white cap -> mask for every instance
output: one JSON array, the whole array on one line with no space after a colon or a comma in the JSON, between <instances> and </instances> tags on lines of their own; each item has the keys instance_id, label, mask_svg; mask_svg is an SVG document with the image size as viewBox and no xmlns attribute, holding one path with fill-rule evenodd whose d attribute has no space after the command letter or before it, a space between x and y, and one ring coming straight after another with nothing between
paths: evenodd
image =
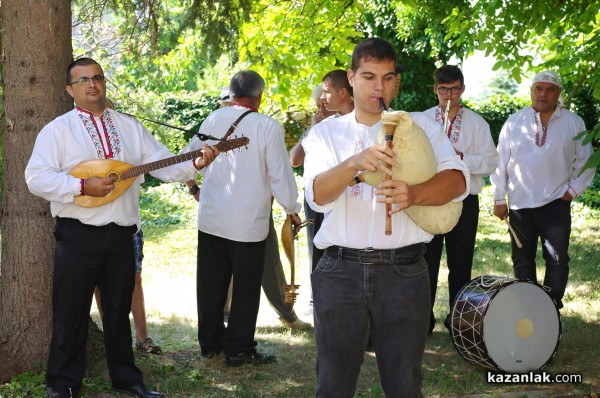
<instances>
[{"instance_id":1,"label":"white cap","mask_svg":"<svg viewBox=\"0 0 600 398\"><path fill-rule=\"evenodd\" d=\"M228 87L223 87L221 90L221 94L220 98L221 102L232 102L232 99L231 99L229 87L227 86Z\"/></svg>"},{"instance_id":2,"label":"white cap","mask_svg":"<svg viewBox=\"0 0 600 398\"><path fill-rule=\"evenodd\" d=\"M547 71L543 71L536 74L532 82L532 87L536 83L540 82L553 84L560 88L561 86L561 80L557 73L548 69ZM557 107L561 109L564 105L564 100L561 92L557 101Z\"/></svg>"},{"instance_id":3,"label":"white cap","mask_svg":"<svg viewBox=\"0 0 600 398\"><path fill-rule=\"evenodd\" d=\"M545 71L543 71L536 74L532 82L532 84L534 84L540 82L550 83L555 85L559 87L561 86L561 80L559 76L558 76L556 72L549 70Z\"/></svg>"}]
</instances>

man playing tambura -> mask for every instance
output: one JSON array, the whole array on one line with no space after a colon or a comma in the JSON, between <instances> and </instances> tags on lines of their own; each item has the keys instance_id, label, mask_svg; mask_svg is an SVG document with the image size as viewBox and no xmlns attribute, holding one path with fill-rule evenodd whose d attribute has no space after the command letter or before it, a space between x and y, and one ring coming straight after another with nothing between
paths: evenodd
<instances>
[{"instance_id":1,"label":"man playing tambura","mask_svg":"<svg viewBox=\"0 0 600 398\"><path fill-rule=\"evenodd\" d=\"M315 329L317 352L317 397L353 397L368 338L371 333L377 358L382 387L387 397L421 397L422 376L421 365L426 340L429 315L429 284L427 266L422 256L425 243L433 237L413 222L404 210L413 205L440 205L453 200L460 200L468 194L468 172L435 121L420 113L412 114L414 121L425 130L434 149L438 174L425 183L409 186L403 181L391 180L383 182L375 189L364 183L347 186L359 172L381 170L391 176L396 156L391 148L373 143L381 127L381 97L388 105L392 99L396 82L396 52L390 43L374 37L359 43L354 50L348 78L354 92L355 110L347 115L324 121L314 126L303 144L306 151L305 168L305 187L307 201L313 209L325 214L323 223L314 240L315 245L326 251L312 275ZM386 203L392 204L391 214L393 234L385 235Z\"/></svg>"},{"instance_id":2,"label":"man playing tambura","mask_svg":"<svg viewBox=\"0 0 600 398\"><path fill-rule=\"evenodd\" d=\"M510 222L522 244L520 249L511 235L514 273L516 278L537 281L535 260L538 238L541 239L543 256L546 262L546 269L543 285L550 288L549 293L561 309L563 305L562 300L567 284L569 268L568 248L571 229L570 203L591 184L596 170L588 169L579 175L592 152L591 144L583 145L582 139L574 140L575 136L586 129L583 120L575 114L563 108L559 76L553 71L539 72L534 78L531 88L532 106L524 108L508 118L501 131L498 144L499 164L491 178L494 195L494 214L502 220L508 218L510 206Z\"/></svg>"},{"instance_id":3,"label":"man playing tambura","mask_svg":"<svg viewBox=\"0 0 600 398\"><path fill-rule=\"evenodd\" d=\"M456 65L445 65L434 72L435 83L433 88L438 98L438 105L424 112L434 118L441 126L447 126L445 133L458 155L469 169L470 177L470 193L463 201L462 213L456 226L449 232L435 236L426 246L424 257L428 265L431 295L431 308L429 334L434 330L435 318L433 312L442 250L445 241L447 262L449 272L448 279L449 303L450 307L461 288L470 281L478 222L479 210L478 195L484 185L483 177L488 176L496 169L498 157L488 124L480 115L465 107L461 102L461 95L465 92L464 78L461 70ZM451 327L448 315L444 322L447 328Z\"/></svg>"}]
</instances>

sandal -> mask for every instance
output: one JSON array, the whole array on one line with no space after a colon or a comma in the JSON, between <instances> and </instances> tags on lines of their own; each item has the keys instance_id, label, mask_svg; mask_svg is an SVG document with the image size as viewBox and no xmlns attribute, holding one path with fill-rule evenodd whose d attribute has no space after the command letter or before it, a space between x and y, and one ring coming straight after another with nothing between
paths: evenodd
<instances>
[{"instance_id":1,"label":"sandal","mask_svg":"<svg viewBox=\"0 0 600 398\"><path fill-rule=\"evenodd\" d=\"M136 348L141 351L151 354L155 354L157 355L161 354L162 350L160 346L156 345L152 339L148 337L146 337L136 342Z\"/></svg>"}]
</instances>

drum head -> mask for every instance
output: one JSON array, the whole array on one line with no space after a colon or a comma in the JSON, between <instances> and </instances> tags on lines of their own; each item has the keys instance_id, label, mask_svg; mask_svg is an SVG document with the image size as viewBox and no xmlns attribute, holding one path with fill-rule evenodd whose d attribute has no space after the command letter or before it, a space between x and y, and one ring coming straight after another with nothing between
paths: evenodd
<instances>
[{"instance_id":1,"label":"drum head","mask_svg":"<svg viewBox=\"0 0 600 398\"><path fill-rule=\"evenodd\" d=\"M515 281L506 285L495 294L488 307L484 316L483 333L483 339L489 356L500 369L506 372L519 373L538 370L548 363L554 355L558 346L561 331L560 316L555 304L546 291L539 285L526 281Z\"/></svg>"}]
</instances>

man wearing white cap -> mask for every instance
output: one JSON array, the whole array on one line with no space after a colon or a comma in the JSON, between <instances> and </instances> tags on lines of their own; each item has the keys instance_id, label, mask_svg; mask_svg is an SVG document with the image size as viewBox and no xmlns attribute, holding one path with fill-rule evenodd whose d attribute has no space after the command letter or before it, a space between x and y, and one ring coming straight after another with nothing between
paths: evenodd
<instances>
[{"instance_id":1,"label":"man wearing white cap","mask_svg":"<svg viewBox=\"0 0 600 398\"><path fill-rule=\"evenodd\" d=\"M229 86L228 86L221 89L220 102L222 107L230 106L231 105L233 101L231 97L230 92Z\"/></svg>"},{"instance_id":2,"label":"man wearing white cap","mask_svg":"<svg viewBox=\"0 0 600 398\"><path fill-rule=\"evenodd\" d=\"M593 151L591 144L584 145L582 139L574 140L575 136L586 129L583 120L575 114L563 108L559 76L554 71L543 71L534 76L531 88L532 106L525 108L510 116L501 130L498 146L499 164L491 179L494 197L494 214L502 220L508 218L510 209L510 222L523 246L517 247L515 239L511 236L514 273L516 278L537 281L535 261L538 237L541 239L543 256L546 262L546 269L543 285L550 288L549 293L560 309L563 305L562 300L567 284L569 268L568 246L571 229L570 203L590 185L596 172L593 168L580 172Z\"/></svg>"}]
</instances>

